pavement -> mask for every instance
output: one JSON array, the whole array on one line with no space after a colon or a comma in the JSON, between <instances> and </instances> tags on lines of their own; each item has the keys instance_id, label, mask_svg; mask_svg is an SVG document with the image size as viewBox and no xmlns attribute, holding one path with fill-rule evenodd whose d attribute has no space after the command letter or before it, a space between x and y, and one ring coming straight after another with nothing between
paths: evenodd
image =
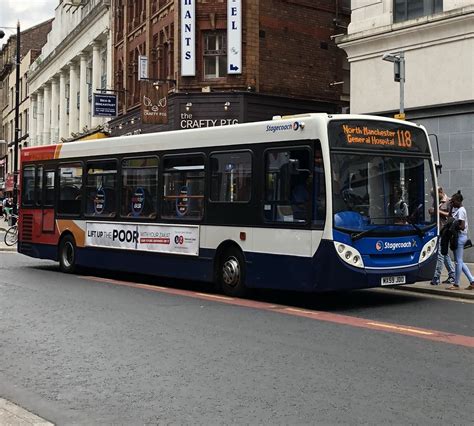
<instances>
[{"instance_id":1,"label":"pavement","mask_svg":"<svg viewBox=\"0 0 474 426\"><path fill-rule=\"evenodd\" d=\"M0 425L17 426L25 426L29 425L40 426L54 426L54 424L47 421L26 410L11 402L4 399L0 398Z\"/></svg>"}]
</instances>

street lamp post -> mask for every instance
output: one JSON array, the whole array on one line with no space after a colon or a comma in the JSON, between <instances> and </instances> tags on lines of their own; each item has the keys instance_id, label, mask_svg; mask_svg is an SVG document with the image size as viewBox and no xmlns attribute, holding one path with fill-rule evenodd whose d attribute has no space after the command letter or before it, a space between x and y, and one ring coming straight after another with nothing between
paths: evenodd
<instances>
[{"instance_id":1,"label":"street lamp post","mask_svg":"<svg viewBox=\"0 0 474 426\"><path fill-rule=\"evenodd\" d=\"M18 196L18 160L19 138L19 115L20 93L20 58L21 60L20 49L21 45L20 40L20 23L18 20L16 30L16 60L15 105L15 114L14 145L13 175L14 179L13 196L13 209L14 213L17 213ZM0 30L0 39L4 37L5 33ZM4 28L13 29L12 27L2 27Z\"/></svg>"},{"instance_id":2,"label":"street lamp post","mask_svg":"<svg viewBox=\"0 0 474 426\"><path fill-rule=\"evenodd\" d=\"M394 63L394 81L399 82L400 84L400 107L399 112L400 118L404 118L404 95L405 73L405 60L404 51L393 53L385 53L382 58L383 60Z\"/></svg>"}]
</instances>

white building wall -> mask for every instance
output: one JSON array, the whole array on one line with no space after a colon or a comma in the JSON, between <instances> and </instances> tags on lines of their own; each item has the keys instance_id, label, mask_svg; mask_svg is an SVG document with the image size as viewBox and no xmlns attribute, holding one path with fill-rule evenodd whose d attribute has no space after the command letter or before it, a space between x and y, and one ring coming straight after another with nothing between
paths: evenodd
<instances>
[{"instance_id":1,"label":"white building wall","mask_svg":"<svg viewBox=\"0 0 474 426\"><path fill-rule=\"evenodd\" d=\"M109 0L88 0L79 8L70 7L61 2L56 9L52 29L48 36L48 40L43 48L40 56L30 69L30 91L33 95L43 90L44 86L49 87L54 80L60 82L59 93L59 100L54 99L54 104L66 107L66 114L60 109L57 130L43 129L43 133L48 132L51 136L49 143L59 143L62 138L66 139L83 132L87 132L97 125L101 125L106 121L102 118L93 120L91 111L93 103L89 99L78 102L78 93L88 94L90 81L87 81L86 73L79 73L81 56L85 58L87 62L92 62L93 49L106 49L108 56L112 54L110 39L111 35L110 26ZM43 107L52 108L51 91L46 91L46 98L40 99ZM71 67L77 68L77 79L71 85L70 74ZM107 76L107 88L111 89L112 77ZM61 73L67 77L63 81L64 87L61 86ZM81 117L81 126L79 129L79 117Z\"/></svg>"}]
</instances>

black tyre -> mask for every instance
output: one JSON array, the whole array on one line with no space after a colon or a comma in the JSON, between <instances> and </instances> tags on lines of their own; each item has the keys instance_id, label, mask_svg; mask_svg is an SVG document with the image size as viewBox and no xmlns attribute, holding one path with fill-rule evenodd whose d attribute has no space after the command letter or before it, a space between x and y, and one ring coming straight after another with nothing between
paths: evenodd
<instances>
[{"instance_id":1,"label":"black tyre","mask_svg":"<svg viewBox=\"0 0 474 426\"><path fill-rule=\"evenodd\" d=\"M12 246L16 244L18 240L18 228L15 226L11 226L6 232L4 237L4 241L7 246Z\"/></svg>"},{"instance_id":2,"label":"black tyre","mask_svg":"<svg viewBox=\"0 0 474 426\"><path fill-rule=\"evenodd\" d=\"M61 241L59 247L59 263L61 271L67 273L71 273L75 272L76 268L76 259L77 251L75 241L73 237L67 234Z\"/></svg>"},{"instance_id":3,"label":"black tyre","mask_svg":"<svg viewBox=\"0 0 474 426\"><path fill-rule=\"evenodd\" d=\"M217 273L218 282L220 287L224 294L235 297L241 297L245 295L247 290L245 283L245 262L242 253L236 249L229 249L221 256Z\"/></svg>"}]
</instances>

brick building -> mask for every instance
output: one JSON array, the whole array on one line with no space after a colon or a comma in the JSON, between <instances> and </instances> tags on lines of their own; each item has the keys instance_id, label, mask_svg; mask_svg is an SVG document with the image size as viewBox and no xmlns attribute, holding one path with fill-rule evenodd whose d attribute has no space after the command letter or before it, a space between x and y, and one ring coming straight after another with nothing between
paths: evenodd
<instances>
[{"instance_id":1,"label":"brick building","mask_svg":"<svg viewBox=\"0 0 474 426\"><path fill-rule=\"evenodd\" d=\"M348 105L349 74L344 52L335 45L333 36L345 32L350 14L349 1L318 0L138 0L112 0L114 88L119 98L119 116L109 123L112 135L126 134L228 124L268 119L272 116L311 111L337 112ZM167 107L167 122L163 124L144 124L140 108L143 98L152 92L154 87L165 92ZM139 82L139 73L148 80Z\"/></svg>"},{"instance_id":2,"label":"brick building","mask_svg":"<svg viewBox=\"0 0 474 426\"><path fill-rule=\"evenodd\" d=\"M5 143L0 143L0 191L5 189L5 185L7 172L13 169L11 160L12 155L14 136L14 125L16 68L15 64L16 58L16 31L2 47L0 53L0 140L7 142ZM20 114L19 118L20 136L20 149L24 142L23 140L27 132L27 124L29 112L29 95L27 78L28 68L31 62L35 60L47 39L47 35L51 29L53 19L51 19L20 32L20 56L21 60L20 71Z\"/></svg>"}]
</instances>

